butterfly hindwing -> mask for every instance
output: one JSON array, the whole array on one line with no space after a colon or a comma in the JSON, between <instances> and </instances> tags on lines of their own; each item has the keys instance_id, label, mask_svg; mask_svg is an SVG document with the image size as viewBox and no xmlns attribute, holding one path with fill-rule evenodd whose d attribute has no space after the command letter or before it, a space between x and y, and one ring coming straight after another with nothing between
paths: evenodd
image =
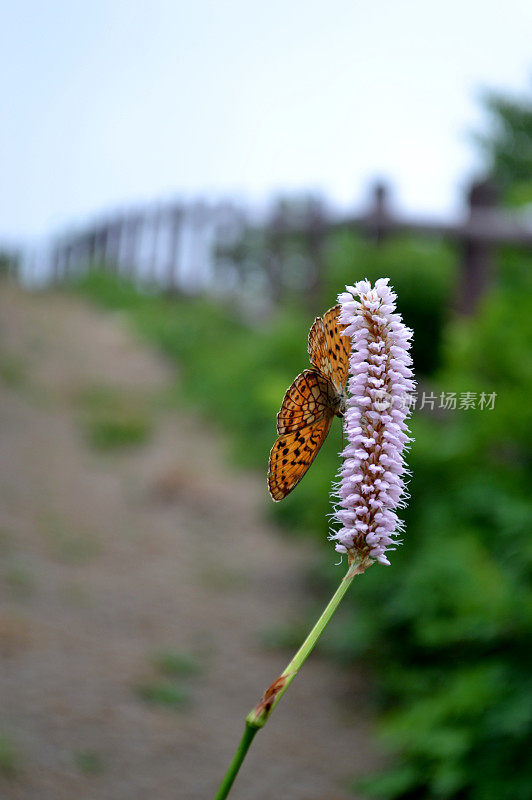
<instances>
[{"instance_id":1,"label":"butterfly hindwing","mask_svg":"<svg viewBox=\"0 0 532 800\"><path fill-rule=\"evenodd\" d=\"M326 438L334 415L332 410L327 409L320 419L298 430L293 430L279 436L270 453L268 479L269 492L275 501L283 499L299 482L305 474Z\"/></svg>"},{"instance_id":2,"label":"butterfly hindwing","mask_svg":"<svg viewBox=\"0 0 532 800\"><path fill-rule=\"evenodd\" d=\"M327 410L334 408L335 394L333 385L326 377L316 370L306 369L294 381L285 394L280 410L277 416L277 433L282 434L299 429L313 423L323 415Z\"/></svg>"},{"instance_id":3,"label":"butterfly hindwing","mask_svg":"<svg viewBox=\"0 0 532 800\"><path fill-rule=\"evenodd\" d=\"M349 369L349 338L342 335L345 326L338 323L339 305L327 310L322 318L317 316L309 334L308 347L310 360L314 368L305 370L296 378L285 394L277 419L277 429L279 436L270 453L268 476L268 485L272 498L277 501L282 499L293 490L307 471L326 438L334 416L342 406Z\"/></svg>"},{"instance_id":4,"label":"butterfly hindwing","mask_svg":"<svg viewBox=\"0 0 532 800\"><path fill-rule=\"evenodd\" d=\"M329 378L338 392L344 387L347 381L349 369L350 339L342 333L346 326L338 323L338 315L341 307L337 305L330 309L321 317L316 318L309 332L308 350L311 363L325 376Z\"/></svg>"}]
</instances>

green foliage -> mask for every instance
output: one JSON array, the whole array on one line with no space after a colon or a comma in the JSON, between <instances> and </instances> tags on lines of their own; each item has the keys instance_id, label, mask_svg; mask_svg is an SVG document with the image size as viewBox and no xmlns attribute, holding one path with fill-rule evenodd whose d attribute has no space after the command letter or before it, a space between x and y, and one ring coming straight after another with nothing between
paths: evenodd
<instances>
[{"instance_id":1,"label":"green foliage","mask_svg":"<svg viewBox=\"0 0 532 800\"><path fill-rule=\"evenodd\" d=\"M20 771L20 756L16 747L11 737L5 734L0 734L0 777L7 779L13 779L17 777Z\"/></svg>"},{"instance_id":2,"label":"green foliage","mask_svg":"<svg viewBox=\"0 0 532 800\"><path fill-rule=\"evenodd\" d=\"M73 759L79 771L87 775L100 775L105 769L104 761L100 753L92 750L82 750L73 752Z\"/></svg>"},{"instance_id":3,"label":"green foliage","mask_svg":"<svg viewBox=\"0 0 532 800\"><path fill-rule=\"evenodd\" d=\"M456 255L449 246L434 240L415 239L411 237L391 238L378 247L354 233L345 232L336 236L330 243L328 253L328 268L326 272L326 295L330 305L334 302L340 288L364 276L373 281L382 276L388 276L398 295L398 307L407 325L414 330L413 356L418 376L432 373L439 363L442 329L449 309L455 277Z\"/></svg>"},{"instance_id":4,"label":"green foliage","mask_svg":"<svg viewBox=\"0 0 532 800\"><path fill-rule=\"evenodd\" d=\"M522 206L532 202L532 96L513 97L497 92L490 91L484 94L482 100L489 117L489 125L487 133L476 136L477 141L484 153L490 169L505 191L505 197L509 205Z\"/></svg>"},{"instance_id":5,"label":"green foliage","mask_svg":"<svg viewBox=\"0 0 532 800\"><path fill-rule=\"evenodd\" d=\"M202 670L199 661L195 657L190 654L172 649L168 649L160 652L155 655L152 660L155 667L162 673L169 676L175 676L180 677L200 674Z\"/></svg>"},{"instance_id":6,"label":"green foliage","mask_svg":"<svg viewBox=\"0 0 532 800\"><path fill-rule=\"evenodd\" d=\"M4 581L12 596L18 599L25 599L33 593L35 586L35 579L32 571L23 564L14 561L6 565L3 574Z\"/></svg>"},{"instance_id":7,"label":"green foliage","mask_svg":"<svg viewBox=\"0 0 532 800\"><path fill-rule=\"evenodd\" d=\"M138 685L136 691L139 697L149 703L165 707L177 711L185 710L190 702L190 693L186 681L200 675L202 671L202 665L194 655L170 648L160 650L150 660L154 671L158 674Z\"/></svg>"},{"instance_id":8,"label":"green foliage","mask_svg":"<svg viewBox=\"0 0 532 800\"><path fill-rule=\"evenodd\" d=\"M443 367L437 377L441 390L498 392L494 410L456 411L443 420L414 419L415 446L409 459L413 472L410 506L406 514L408 545L394 555L392 570L368 570L366 585L353 586L360 613L373 619L364 629L363 651L371 655L380 676L384 712L382 728L386 740L401 757L398 769L364 783L366 792L377 798L459 798L490 800L500 797L524 798L530 796L532 773L525 754L532 747L532 661L529 643L532 630L532 552L528 522L532 516L532 500L529 493L532 414L528 398L532 389L528 324L532 310L532 298L516 289L506 289L486 302L478 318L449 326ZM347 649L352 641L349 621L344 636ZM383 656L389 668L382 669Z\"/></svg>"},{"instance_id":9,"label":"green foliage","mask_svg":"<svg viewBox=\"0 0 532 800\"><path fill-rule=\"evenodd\" d=\"M25 376L24 369L22 364L6 354L0 353L0 378L6 385L14 388L18 388L24 384Z\"/></svg>"},{"instance_id":10,"label":"green foliage","mask_svg":"<svg viewBox=\"0 0 532 800\"><path fill-rule=\"evenodd\" d=\"M182 710L188 705L189 699L188 691L184 688L177 685L175 681L160 679L140 684L137 688L137 693L142 700L151 704L165 707L177 711Z\"/></svg>"},{"instance_id":11,"label":"green foliage","mask_svg":"<svg viewBox=\"0 0 532 800\"><path fill-rule=\"evenodd\" d=\"M529 798L532 781L529 754L532 744L532 670L530 640L532 629L532 547L527 524L531 517L530 478L532 376L530 330L532 295L528 292L529 264L517 253L506 252L499 287L474 319L447 319L446 309L453 279L450 256L445 249L406 241L386 244L380 254L344 234L331 244L324 310L340 287L364 276L390 275L401 297L401 307L420 344L416 352L416 373L430 373L434 392L497 392L494 410L455 410L444 415L415 412L412 424L416 442L408 459L413 472L410 505L404 514L406 521L405 545L394 552L391 567L373 566L352 587L326 646L342 660L366 659L380 693L382 737L396 757L396 765L364 782L365 795L383 800L488 800ZM114 289L108 280L94 275L83 289L112 308L127 308L135 326L179 363L184 398L231 433L238 462L265 470L267 454L275 437L275 415L287 384L307 365L306 334L311 320L296 308L284 309L266 329L245 327L234 315L202 300L156 298L139 294L124 285ZM330 485L338 463L339 427L335 425L315 463L297 490L280 504L268 504L272 514L287 526L316 535L327 547L327 566L319 569L323 583L337 584L336 558L326 540Z\"/></svg>"},{"instance_id":12,"label":"green foliage","mask_svg":"<svg viewBox=\"0 0 532 800\"><path fill-rule=\"evenodd\" d=\"M143 443L149 436L151 429L150 420L146 409L142 405L137 398L117 392L105 387L96 387L81 393L78 399L82 409L82 421L86 439L94 448L105 450L118 449Z\"/></svg>"},{"instance_id":13,"label":"green foliage","mask_svg":"<svg viewBox=\"0 0 532 800\"><path fill-rule=\"evenodd\" d=\"M11 272L15 273L19 262L20 254L13 251L10 252L4 249L0 249L0 277L7 275Z\"/></svg>"},{"instance_id":14,"label":"green foliage","mask_svg":"<svg viewBox=\"0 0 532 800\"><path fill-rule=\"evenodd\" d=\"M87 564L94 560L101 552L101 541L95 532L72 525L60 516L52 512L45 512L40 522L41 529L53 558L62 563L77 565Z\"/></svg>"}]
</instances>

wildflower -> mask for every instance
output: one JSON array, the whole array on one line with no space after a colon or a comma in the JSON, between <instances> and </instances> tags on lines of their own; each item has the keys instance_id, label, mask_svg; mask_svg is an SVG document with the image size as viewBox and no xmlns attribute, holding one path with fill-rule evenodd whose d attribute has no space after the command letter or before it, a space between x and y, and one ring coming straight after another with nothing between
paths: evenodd
<instances>
[{"instance_id":1,"label":"wildflower","mask_svg":"<svg viewBox=\"0 0 532 800\"><path fill-rule=\"evenodd\" d=\"M388 284L389 278L380 278L373 288L368 280L361 281L338 296L341 307L339 319L346 327L343 334L351 337L349 395L345 417L347 444L342 454L343 459L336 491L338 501L334 516L341 526L331 537L337 542L336 551L348 554L350 561L358 560L365 567L375 560L382 564L390 564L385 551L396 542L395 538L403 529L403 523L398 519L395 509L405 506L404 464L403 451L411 440L406 422L410 409L404 398L415 388L409 350L412 331L405 326L396 310L396 294Z\"/></svg>"}]
</instances>

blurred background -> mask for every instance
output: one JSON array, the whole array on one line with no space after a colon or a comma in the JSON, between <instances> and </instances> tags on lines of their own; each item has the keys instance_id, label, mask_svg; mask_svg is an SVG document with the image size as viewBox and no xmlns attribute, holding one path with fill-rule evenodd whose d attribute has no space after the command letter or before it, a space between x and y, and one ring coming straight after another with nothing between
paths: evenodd
<instances>
[{"instance_id":1,"label":"blurred background","mask_svg":"<svg viewBox=\"0 0 532 800\"><path fill-rule=\"evenodd\" d=\"M8 800L210 798L227 765L248 709L280 671L337 582L341 568L327 539L331 481L337 469L342 431L337 423L304 481L279 505L267 498L265 471L283 391L307 363L306 336L314 317L329 308L346 283L389 276L406 323L415 329L414 362L419 386L412 424L410 499L404 539L389 568L373 567L356 583L310 661L259 738L233 790L236 798L428 800L529 800L532 795L532 559L530 482L532 369L532 8L523 0L508 0L502 9L475 1L437 6L419 2L245 3L95 2L86 4L29 1L3 8L0 30L1 161L0 222L0 448L4 465L0 482L0 796Z\"/></svg>"}]
</instances>

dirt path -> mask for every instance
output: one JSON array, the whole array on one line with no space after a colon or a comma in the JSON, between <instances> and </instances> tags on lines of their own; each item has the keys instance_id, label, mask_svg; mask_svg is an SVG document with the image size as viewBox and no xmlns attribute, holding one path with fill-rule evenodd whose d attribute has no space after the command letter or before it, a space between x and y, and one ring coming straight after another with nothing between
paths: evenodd
<instances>
[{"instance_id":1,"label":"dirt path","mask_svg":"<svg viewBox=\"0 0 532 800\"><path fill-rule=\"evenodd\" d=\"M309 545L287 541L261 519L265 488L259 477L231 471L224 462L221 439L190 413L177 414L165 407L164 396L175 377L168 365L136 341L119 315L105 315L71 298L53 294L31 295L2 285L0 301L0 456L3 464L0 482L0 798L11 800L209 800L241 733L243 716L284 664L288 654L266 650L260 635L287 615L294 622L308 606L302 575L313 556ZM319 656L312 658L255 744L233 793L234 800L282 798L286 800L353 800L346 787L351 778L377 761L371 743L363 680L340 671ZM89 444L82 431L86 410L81 399L96 391L113 392L142 407L153 429L148 441L128 449L102 451Z\"/></svg>"}]
</instances>

